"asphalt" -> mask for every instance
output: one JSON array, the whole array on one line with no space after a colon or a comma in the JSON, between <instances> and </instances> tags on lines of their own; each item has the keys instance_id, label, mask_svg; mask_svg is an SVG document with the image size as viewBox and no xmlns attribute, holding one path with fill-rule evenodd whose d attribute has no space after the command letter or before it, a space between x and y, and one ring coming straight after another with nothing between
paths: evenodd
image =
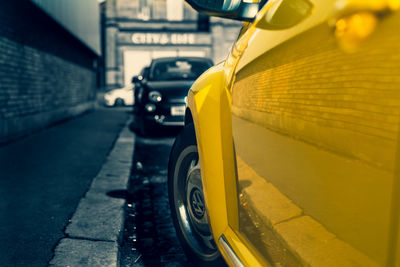
<instances>
[{"instance_id":1,"label":"asphalt","mask_svg":"<svg viewBox=\"0 0 400 267\"><path fill-rule=\"evenodd\" d=\"M0 266L47 266L49 263L56 266L79 265L83 266L100 264L115 265L117 259L111 258L116 255L118 235L122 213L123 200L107 197L108 186L116 189L123 187L129 173L133 150L133 136L129 135L127 123L130 114L125 110L104 109L95 111L55 125L41 131L0 147ZM100 254L108 249L113 252L112 257L99 262L92 262L90 256L96 252ZM104 222L108 221L106 216L117 217L111 224L112 233L105 233ZM90 207L94 207L103 212L101 216L94 216ZM98 228L92 226L89 217L97 218ZM84 254L71 255L75 250ZM110 179L110 177L123 177L119 179ZM84 232L89 229L96 232ZM74 264L68 264L67 258ZM118 173L113 173L115 168Z\"/></svg>"},{"instance_id":2,"label":"asphalt","mask_svg":"<svg viewBox=\"0 0 400 267\"><path fill-rule=\"evenodd\" d=\"M127 193L127 203L125 211L125 217L123 237L120 247L120 266L125 267L168 266L197 266L189 263L178 240L173 223L169 206L167 180L167 172L169 156L175 138L176 132L170 131L163 131L163 135L155 138L144 137L136 136L132 172Z\"/></svg>"}]
</instances>

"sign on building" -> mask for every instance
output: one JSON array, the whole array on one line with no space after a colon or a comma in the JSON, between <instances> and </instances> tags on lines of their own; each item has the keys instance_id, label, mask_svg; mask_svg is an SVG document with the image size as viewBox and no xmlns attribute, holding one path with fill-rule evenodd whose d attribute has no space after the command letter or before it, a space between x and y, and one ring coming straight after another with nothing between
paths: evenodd
<instances>
[{"instance_id":1,"label":"sign on building","mask_svg":"<svg viewBox=\"0 0 400 267\"><path fill-rule=\"evenodd\" d=\"M183 45L196 44L196 41L195 34L185 33L133 33L131 39L134 44L157 44L164 45L168 44L177 45Z\"/></svg>"}]
</instances>

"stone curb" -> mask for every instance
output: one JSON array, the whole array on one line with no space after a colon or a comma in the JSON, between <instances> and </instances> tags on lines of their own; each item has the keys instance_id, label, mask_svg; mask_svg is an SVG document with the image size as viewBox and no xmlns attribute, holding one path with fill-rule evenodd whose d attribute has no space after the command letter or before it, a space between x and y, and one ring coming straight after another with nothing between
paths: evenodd
<instances>
[{"instance_id":1,"label":"stone curb","mask_svg":"<svg viewBox=\"0 0 400 267\"><path fill-rule=\"evenodd\" d=\"M120 192L127 189L131 168L134 145L134 135L129 129L130 120L122 130L114 146L101 170L93 180L90 189L81 200L66 230L67 237L63 238L57 245L53 259L50 261L49 266L68 266L72 267L77 266L119 266L118 259L118 242L121 237L124 219L124 211L125 199L111 197L106 194L110 192Z\"/></svg>"}]
</instances>

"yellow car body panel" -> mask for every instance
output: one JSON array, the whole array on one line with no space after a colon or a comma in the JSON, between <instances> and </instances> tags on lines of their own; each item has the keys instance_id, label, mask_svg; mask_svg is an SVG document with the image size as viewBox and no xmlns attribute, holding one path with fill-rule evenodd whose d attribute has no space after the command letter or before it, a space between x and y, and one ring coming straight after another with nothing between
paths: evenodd
<instances>
[{"instance_id":1,"label":"yellow car body panel","mask_svg":"<svg viewBox=\"0 0 400 267\"><path fill-rule=\"evenodd\" d=\"M262 21L277 1L269 1L258 14L254 22L246 26L226 61L209 70L196 81L189 92L188 105L195 125L206 205L214 238L225 260L233 267L233 261L219 241L222 234L244 266L274 265L289 266L400 266L400 180L399 176L400 70L400 23L399 0L344 1L312 0L313 12L301 22L287 29L273 30L260 29Z\"/></svg>"},{"instance_id":2,"label":"yellow car body panel","mask_svg":"<svg viewBox=\"0 0 400 267\"><path fill-rule=\"evenodd\" d=\"M222 117L221 108L230 109L225 87L226 81L226 74L221 63L204 74L194 84L188 95L188 105L192 114L197 136L200 161L200 166L208 166L208 168L202 168L203 185L205 192L205 201L208 208L208 212L209 216L216 219L212 229L215 238L221 235L228 225L228 215L226 211L227 203L233 199L227 199L226 196L233 196L236 200L236 188L234 188L234 173L228 173L234 169L233 156L229 157L229 155L233 155L232 139L221 139L222 135L231 137L230 122L229 114L225 113L225 118ZM216 201L221 205L208 205L209 202L213 203ZM229 204L234 210L235 206L233 202ZM236 217L232 216L231 220Z\"/></svg>"}]
</instances>

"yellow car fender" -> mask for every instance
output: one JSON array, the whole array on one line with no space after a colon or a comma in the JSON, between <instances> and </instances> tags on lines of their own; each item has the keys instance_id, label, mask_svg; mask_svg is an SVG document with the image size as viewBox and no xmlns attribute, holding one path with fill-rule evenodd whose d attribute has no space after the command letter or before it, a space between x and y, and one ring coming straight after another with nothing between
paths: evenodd
<instances>
[{"instance_id":1,"label":"yellow car fender","mask_svg":"<svg viewBox=\"0 0 400 267\"><path fill-rule=\"evenodd\" d=\"M262 265L266 266L269 265L260 258L256 252L242 244L247 243L235 229L238 229L238 204L236 182L234 151L234 147L232 142L231 107L230 93L228 86L229 69L224 62L215 66L202 75L193 85L188 95L188 102L187 107L188 111L192 117L195 128L199 155L204 196L212 234L221 253L229 265L234 266L231 257L228 255L226 250L219 241L222 234L235 251L241 262L247 266L258 266Z\"/></svg>"},{"instance_id":2,"label":"yellow car fender","mask_svg":"<svg viewBox=\"0 0 400 267\"><path fill-rule=\"evenodd\" d=\"M220 63L209 70L200 77L193 85L188 95L188 108L191 113L195 127L196 135L198 146L201 169L202 180L207 211L209 216L212 232L215 240L219 240L218 239L228 226L228 221L231 223L237 220L237 201L235 184L235 180L233 151L231 121L230 113L228 112L231 108L230 96L226 86L227 82L224 64Z\"/></svg>"}]
</instances>

